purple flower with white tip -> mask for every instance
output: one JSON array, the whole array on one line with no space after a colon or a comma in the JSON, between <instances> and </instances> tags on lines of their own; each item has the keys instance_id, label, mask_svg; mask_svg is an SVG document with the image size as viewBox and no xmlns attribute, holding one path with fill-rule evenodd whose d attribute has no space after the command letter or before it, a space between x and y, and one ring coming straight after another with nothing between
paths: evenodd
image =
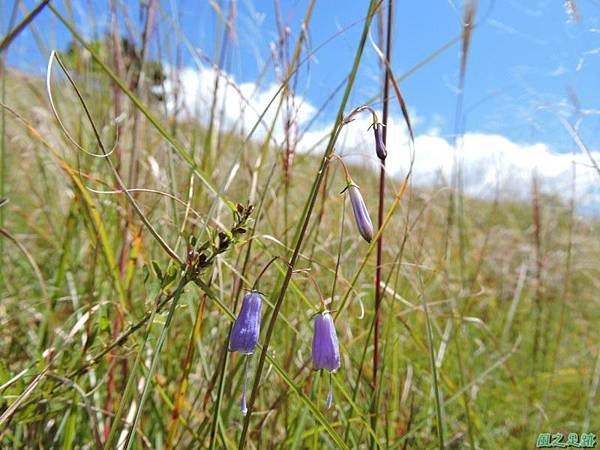
<instances>
[{"instance_id":1,"label":"purple flower with white tip","mask_svg":"<svg viewBox=\"0 0 600 450\"><path fill-rule=\"evenodd\" d=\"M317 314L314 319L314 333L312 345L312 352L313 368L316 370L325 369L331 372L336 371L340 366L339 346L336 332L332 317L329 311L324 311Z\"/></svg>"},{"instance_id":2,"label":"purple flower with white tip","mask_svg":"<svg viewBox=\"0 0 600 450\"><path fill-rule=\"evenodd\" d=\"M247 384L248 358L254 351L258 342L260 330L262 303L262 297L260 293L256 291L251 291L243 297L241 309L231 331L229 346L229 350L233 352L239 352L245 355L243 391L241 403L241 411L244 416L247 412L246 399Z\"/></svg>"},{"instance_id":3,"label":"purple flower with white tip","mask_svg":"<svg viewBox=\"0 0 600 450\"><path fill-rule=\"evenodd\" d=\"M312 355L313 369L318 370L325 369L331 373L336 371L340 366L340 361L339 346L336 332L332 317L329 311L324 311L317 314L314 319L314 332L312 344ZM327 408L330 408L333 402L333 395L330 377L329 386L329 390L327 400Z\"/></svg>"},{"instance_id":4,"label":"purple flower with white tip","mask_svg":"<svg viewBox=\"0 0 600 450\"><path fill-rule=\"evenodd\" d=\"M252 354L257 344L260 331L262 300L261 294L255 291L247 293L243 298L241 309L232 329L229 345L229 350L233 352L239 352L243 354Z\"/></svg>"},{"instance_id":5,"label":"purple flower with white tip","mask_svg":"<svg viewBox=\"0 0 600 450\"><path fill-rule=\"evenodd\" d=\"M385 160L387 156L387 151L385 145L383 141L383 124L379 123L373 123L374 138L375 136L376 154L380 160Z\"/></svg>"},{"instance_id":6,"label":"purple flower with white tip","mask_svg":"<svg viewBox=\"0 0 600 450\"><path fill-rule=\"evenodd\" d=\"M367 242L371 242L373 235L373 226L366 206L359 189L355 184L349 184L347 189L349 193L354 215L358 230L361 235Z\"/></svg>"}]
</instances>

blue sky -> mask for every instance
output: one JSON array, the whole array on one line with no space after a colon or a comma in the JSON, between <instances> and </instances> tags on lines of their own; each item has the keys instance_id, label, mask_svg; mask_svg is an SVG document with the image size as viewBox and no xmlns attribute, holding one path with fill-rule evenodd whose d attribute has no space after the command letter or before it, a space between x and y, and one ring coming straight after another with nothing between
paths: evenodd
<instances>
[{"instance_id":1,"label":"blue sky","mask_svg":"<svg viewBox=\"0 0 600 450\"><path fill-rule=\"evenodd\" d=\"M598 150L600 142L600 0L576 0L578 18L568 12L567 2L552 0L498 0L481 0L479 4L477 18L478 26L473 33L465 86L466 133L505 139L484 141L482 149L514 145L516 154L522 154L538 144L545 146L540 165L566 165L564 173L570 173L569 160L550 160L551 154L570 154L575 146L556 116L560 113L570 121L575 121L569 90L575 93L585 114L578 131L591 150ZM319 0L316 5L310 24L310 43L314 49L340 30L355 24L314 54L309 71L302 71L298 92L313 109L319 107L348 73L360 34L368 1ZM455 0L418 1L402 0L396 2L394 38L392 63L398 77L461 32L463 3ZM437 136L451 142L454 128L460 45L456 44L400 84L413 118L416 134ZM179 32L194 46L210 58L217 59L216 37L222 35L222 25L208 1L160 0L160 11L153 36L152 55L156 58L159 39L164 61L172 63ZM237 0L237 39L225 68L239 84L254 82L270 57L270 45L277 37L275 13L272 1ZM108 25L108 0L72 1L76 24L87 37L106 32ZM45 69L46 57L39 49L29 29L19 37L8 53L9 64L40 75ZM357 106L378 93L380 71L374 51L367 47L350 104ZM47 9L36 20L34 25L48 47L65 48L70 40L69 35ZM281 8L283 20L291 29L293 43L309 1L282 1ZM127 10L135 34L141 29L138 1L121 1L122 10ZM1 30L6 30L13 1L1 1ZM325 129L338 107L334 100L317 121ZM276 82L272 66L268 66L263 83L264 93ZM194 58L184 48L183 65L194 69ZM174 30L173 8L176 4L180 32ZM23 2L30 9L36 2L27 0ZM56 2L60 10L65 11L64 3ZM120 16L122 29L127 18ZM227 9L228 1L222 0L223 8ZM549 170L551 178L557 170Z\"/></svg>"},{"instance_id":2,"label":"blue sky","mask_svg":"<svg viewBox=\"0 0 600 450\"><path fill-rule=\"evenodd\" d=\"M518 1L504 0L491 3L487 0L479 4L478 14L479 26L474 32L469 60L465 93L465 109L470 111L467 118L467 130L501 134L522 142L546 142L558 151L570 151L571 143L554 117L555 113L568 110L568 87L577 93L583 108L598 109L600 97L600 1L577 0L580 21L571 20L563 3L553 0ZM396 2L393 65L398 76L461 32L462 3L446 0L422 2L413 0ZM444 135L453 131L460 46L456 45L402 83L402 90L411 109L421 118L417 127L438 127ZM238 40L231 63L231 71L239 82L254 80L263 64L270 56L269 45L276 37L274 2L240 0L238 4ZM358 23L317 53L311 65L310 77L299 90L315 105L320 105L344 77L350 66L362 24ZM337 31L360 20L365 15L366 1L327 1L317 1L310 27L311 43L316 47ZM220 35L220 27L208 2L176 1L183 32L192 44L213 58L215 51L215 35ZM106 29L108 17L107 1L73 2L77 23L88 36ZM9 63L34 72L42 70L45 62L30 32L24 32L9 53ZM377 93L379 70L372 50L367 48L367 56L362 66L353 100L360 102ZM35 26L49 45L63 49L70 39L66 31L47 10L36 21ZM281 1L282 16L296 36L308 1ZM590 146L598 145L598 115L585 120L582 132ZM129 10L129 19L138 24L138 1L123 2ZM2 30L6 28L13 1L3 1ZM166 19L160 19L159 34L173 36ZM162 0L163 15L172 12L170 1ZM188 52L184 52L184 64L193 64ZM35 2L27 0L24 4L30 9Z\"/></svg>"},{"instance_id":3,"label":"blue sky","mask_svg":"<svg viewBox=\"0 0 600 450\"><path fill-rule=\"evenodd\" d=\"M494 2L482 1L479 6L479 26L474 33L469 60L465 93L465 109L470 111L467 118L467 130L498 133L523 142L548 142L558 151L570 151L572 143L561 130L555 114L569 109L567 91L569 87L577 93L583 108L597 108L600 102L600 3L584 0L577 1L580 20L574 22L561 1L523 1L504 0ZM413 0L396 2L393 65L398 76L460 33L463 5L446 0L423 2ZM444 134L453 132L460 47L456 45L401 84L409 105L421 119L420 127L439 127ZM240 81L254 80L258 72L257 55L264 60L269 58L269 43L276 38L275 17L271 1L256 2L240 1L239 6L238 60L232 71ZM305 96L318 106L342 80L351 64L362 24L358 23L316 54ZM364 17L367 1L319 1L316 6L311 23L311 41L315 47L329 38L332 34ZM354 100L358 103L378 93L379 68L372 50L367 48L367 55L361 68ZM192 2L181 6L184 28L189 36L196 36L200 46L210 51L214 42L214 28L197 29L198 16L210 15L207 5L195 13ZM308 1L282 2L282 15L296 35ZM593 117L585 121L582 132L591 145L597 145L598 120ZM336 107L332 104L331 115Z\"/></svg>"}]
</instances>

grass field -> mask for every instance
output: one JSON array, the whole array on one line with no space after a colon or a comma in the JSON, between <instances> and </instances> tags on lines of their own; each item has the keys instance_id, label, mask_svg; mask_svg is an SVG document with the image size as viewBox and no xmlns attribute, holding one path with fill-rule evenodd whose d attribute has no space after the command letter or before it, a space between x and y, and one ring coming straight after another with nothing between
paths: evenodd
<instances>
[{"instance_id":1,"label":"grass field","mask_svg":"<svg viewBox=\"0 0 600 450\"><path fill-rule=\"evenodd\" d=\"M354 42L357 57L342 69L349 75L334 104L340 116L326 141L311 152L297 152L292 145L274 145L269 130L288 117L296 71L306 56L301 37L286 44L289 56L281 62L282 87L255 135L219 120L217 104L204 122L178 114L153 93L142 46L139 70L126 57L119 39L108 39L83 51L53 55L50 83L57 119L51 109L45 80L4 66L1 75L1 148L0 265L0 437L1 448L387 448L391 449L464 448L495 449L534 448L539 432L590 433L600 431L598 406L600 315L598 307L600 228L596 218L578 215L575 200L542 193L534 176L528 200L515 200L501 193L482 200L463 195L459 176L428 187L412 185L409 173L397 178L385 175L381 211L384 226L379 233L380 173L348 161L348 170L363 194L377 236L369 244L357 233L341 164L330 155L352 150L351 143L335 141L341 120L359 106L348 101L366 42ZM246 357L228 350L230 331L244 295L254 287L263 294L262 323L258 347L248 360L248 416L240 412ZM334 317L342 365L335 374L312 370L313 316L320 310L321 296ZM371 2L360 28L385 23L386 3ZM402 75L387 71L391 104L398 105L393 82ZM70 19L63 18L79 46L87 45ZM379 285L376 276L379 236L382 240ZM326 408L328 384L333 386L333 406ZM468 52L469 31L466 26L460 44ZM407 141L403 152L420 152ZM46 12L61 14L50 3ZM35 15L25 26L36 27Z\"/></svg>"}]
</instances>

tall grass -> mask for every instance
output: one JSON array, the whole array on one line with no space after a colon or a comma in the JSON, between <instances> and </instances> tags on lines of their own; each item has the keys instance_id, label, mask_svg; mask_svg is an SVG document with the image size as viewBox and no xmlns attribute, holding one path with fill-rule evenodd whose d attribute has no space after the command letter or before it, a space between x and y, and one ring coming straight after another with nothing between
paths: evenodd
<instances>
[{"instance_id":1,"label":"tall grass","mask_svg":"<svg viewBox=\"0 0 600 450\"><path fill-rule=\"evenodd\" d=\"M174 111L151 93L149 75L155 54L172 68L180 68L184 50L199 67L207 63L221 76L229 72L235 47L245 44L236 34L239 17L235 2L211 3L202 25L215 25L215 49L197 49L180 24L176 2L142 2L139 9L112 0L105 5L111 20L104 43L92 42L71 13L73 5L39 2L32 11L13 16L1 39L0 196L0 441L2 448L486 448L532 448L539 432L594 432L600 425L596 404L600 375L598 345L598 222L576 216L574 165L572 201L568 204L535 188L530 204L506 199L500 191L493 200L472 199L463 193L459 163L454 181L425 188L412 186L410 171L397 180L383 166L375 173L356 164L347 165L378 225L370 244L360 238L342 191L347 181L332 157L354 149L338 136L365 103L381 110L384 125L394 113L403 115L410 137L406 142L387 142L388 152L402 152L408 162L418 153L408 112L412 93L401 90L402 80L420 75L442 52L463 50L457 69L461 91L467 88L469 43L477 39L474 3L468 3L458 35L401 74L392 41L410 38L394 25L398 2L371 0L360 19L322 42L311 41L312 19L321 12L318 2L309 2L299 22L286 23L285 4L276 2L278 38L273 61L266 64L255 84L259 90L268 70L276 70L277 91L248 128L222 120L226 93L238 89L227 76L214 77L209 108L201 118ZM297 94L314 57L356 27L353 59L335 75L343 82L317 110L336 110L331 130L315 153L298 152ZM51 52L47 81L4 66L4 58L26 27L35 27L40 13L50 15L83 50L71 57ZM244 292L257 288L264 296L262 331L254 356L228 352L229 335ZM341 368L332 375L311 370L312 319L323 301L332 312L340 344ZM382 86L376 98L361 101L355 82L369 56L381 63ZM140 71L128 70L126 45L118 34L127 33L138 46ZM249 378L248 415L239 412L247 361ZM378 44L369 38L377 13L384 19ZM565 121L565 128L579 149L587 149L574 127ZM464 122L460 95L454 120L458 137ZM327 384L333 385L334 405L326 409ZM281 123L286 123L283 142L276 143Z\"/></svg>"}]
</instances>

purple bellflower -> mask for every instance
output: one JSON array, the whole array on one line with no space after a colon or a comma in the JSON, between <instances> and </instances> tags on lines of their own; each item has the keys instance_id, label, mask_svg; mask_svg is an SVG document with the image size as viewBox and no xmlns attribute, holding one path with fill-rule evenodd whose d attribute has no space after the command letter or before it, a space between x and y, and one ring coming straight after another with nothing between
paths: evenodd
<instances>
[{"instance_id":1,"label":"purple bellflower","mask_svg":"<svg viewBox=\"0 0 600 450\"><path fill-rule=\"evenodd\" d=\"M354 215L358 230L361 235L367 242L371 242L373 235L373 226L365 203L357 185L352 183L348 185L347 189L349 193Z\"/></svg>"},{"instance_id":2,"label":"purple bellflower","mask_svg":"<svg viewBox=\"0 0 600 450\"><path fill-rule=\"evenodd\" d=\"M383 124L377 122L373 124L374 138L375 136L376 153L378 157L382 161L386 159L387 155L387 151L385 145L383 141Z\"/></svg>"},{"instance_id":3,"label":"purple bellflower","mask_svg":"<svg viewBox=\"0 0 600 450\"><path fill-rule=\"evenodd\" d=\"M241 411L244 416L247 412L246 399L247 383L248 361L249 356L254 352L259 338L260 330L262 303L262 297L260 293L256 291L252 291L243 296L242 305L239 314L233 326L230 337L229 350L233 352L239 352L245 355L244 368L244 375L243 391L241 403Z\"/></svg>"},{"instance_id":4,"label":"purple bellflower","mask_svg":"<svg viewBox=\"0 0 600 450\"><path fill-rule=\"evenodd\" d=\"M255 291L247 293L243 298L241 309L232 329L229 346L229 350L233 352L239 352L243 354L248 355L253 353L257 344L260 331L262 300L261 294Z\"/></svg>"},{"instance_id":5,"label":"purple bellflower","mask_svg":"<svg viewBox=\"0 0 600 450\"><path fill-rule=\"evenodd\" d=\"M336 371L340 366L340 359L339 346L336 332L332 317L329 311L325 310L317 314L314 319L314 332L312 344L312 355L313 369L318 370L325 369L331 373ZM331 383L331 377L329 383L329 390L327 400L327 408L330 408L333 402L333 395Z\"/></svg>"}]
</instances>

